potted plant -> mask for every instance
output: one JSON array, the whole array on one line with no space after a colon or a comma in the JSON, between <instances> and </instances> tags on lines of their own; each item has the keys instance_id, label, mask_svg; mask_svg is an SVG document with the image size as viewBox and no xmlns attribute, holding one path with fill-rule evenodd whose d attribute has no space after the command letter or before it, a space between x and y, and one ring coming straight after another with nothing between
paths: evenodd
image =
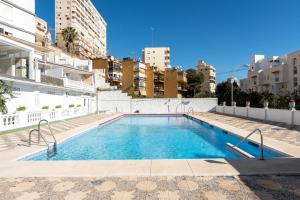
<instances>
[{"instance_id":1,"label":"potted plant","mask_svg":"<svg viewBox=\"0 0 300 200\"><path fill-rule=\"evenodd\" d=\"M17 113L18 112L25 111L26 110L26 106L20 106L16 108Z\"/></svg>"},{"instance_id":2,"label":"potted plant","mask_svg":"<svg viewBox=\"0 0 300 200\"><path fill-rule=\"evenodd\" d=\"M74 104L70 104L69 107L70 108L74 108L76 106Z\"/></svg>"},{"instance_id":3,"label":"potted plant","mask_svg":"<svg viewBox=\"0 0 300 200\"><path fill-rule=\"evenodd\" d=\"M60 105L56 105L55 108L58 109L62 108L62 106Z\"/></svg>"},{"instance_id":4,"label":"potted plant","mask_svg":"<svg viewBox=\"0 0 300 200\"><path fill-rule=\"evenodd\" d=\"M48 110L49 108L49 106L43 106L42 109L44 110Z\"/></svg>"},{"instance_id":5,"label":"potted plant","mask_svg":"<svg viewBox=\"0 0 300 200\"><path fill-rule=\"evenodd\" d=\"M79 108L82 106L79 104L76 106Z\"/></svg>"}]
</instances>

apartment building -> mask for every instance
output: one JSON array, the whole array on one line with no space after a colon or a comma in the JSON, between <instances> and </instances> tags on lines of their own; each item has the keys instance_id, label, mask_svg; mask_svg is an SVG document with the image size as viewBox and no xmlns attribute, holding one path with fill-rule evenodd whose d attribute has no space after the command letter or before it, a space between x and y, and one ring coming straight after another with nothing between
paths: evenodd
<instances>
[{"instance_id":1,"label":"apartment building","mask_svg":"<svg viewBox=\"0 0 300 200\"><path fill-rule=\"evenodd\" d=\"M296 51L287 55L287 64L289 69L289 73L288 78L289 79L287 87L288 87L288 91L292 92L290 93L300 94L300 51Z\"/></svg>"},{"instance_id":2,"label":"apartment building","mask_svg":"<svg viewBox=\"0 0 300 200\"><path fill-rule=\"evenodd\" d=\"M124 75L122 79L122 92L126 92L130 95L140 96L144 96L147 97L146 85L146 81L147 77L146 78L147 65L137 60L130 58L124 58L122 62L122 74Z\"/></svg>"},{"instance_id":3,"label":"apartment building","mask_svg":"<svg viewBox=\"0 0 300 200\"><path fill-rule=\"evenodd\" d=\"M159 70L163 70L166 68L170 67L170 48L168 47L147 47L143 49L142 54L142 59L143 63L149 64L154 67L161 69Z\"/></svg>"},{"instance_id":4,"label":"apartment building","mask_svg":"<svg viewBox=\"0 0 300 200\"><path fill-rule=\"evenodd\" d=\"M157 98L181 98L183 94L186 90L183 86L187 81L185 72L181 70L174 68L167 68L163 71L157 68L154 68L154 97Z\"/></svg>"},{"instance_id":5,"label":"apartment building","mask_svg":"<svg viewBox=\"0 0 300 200\"><path fill-rule=\"evenodd\" d=\"M203 85L201 89L201 92L204 93L215 93L216 85L216 71L214 67L213 66L206 63L205 62L204 60L200 60L198 63L197 68L198 73L202 74L203 76Z\"/></svg>"},{"instance_id":6,"label":"apartment building","mask_svg":"<svg viewBox=\"0 0 300 200\"><path fill-rule=\"evenodd\" d=\"M298 92L299 88L299 68L300 51L299 51L283 56L274 56L266 57L263 55L255 55L250 58L251 63L248 71L247 78L240 81L241 89L247 92L253 91L262 92L266 91L277 95L282 96Z\"/></svg>"},{"instance_id":7,"label":"apartment building","mask_svg":"<svg viewBox=\"0 0 300 200\"><path fill-rule=\"evenodd\" d=\"M62 33L63 29L71 26L71 27L75 28L78 33L78 36L75 42L75 48L76 54L82 57L93 59L101 57L106 56L107 49L106 38L106 31L107 25L105 21L93 4L90 0L55 0L55 29L57 40L57 45L61 48L65 48L65 44L63 40Z\"/></svg>"},{"instance_id":8,"label":"apartment building","mask_svg":"<svg viewBox=\"0 0 300 200\"><path fill-rule=\"evenodd\" d=\"M42 19L37 17L36 18L36 23L35 40L36 44L43 46L51 46L52 42L51 38L51 34L49 30L48 29L48 23Z\"/></svg>"},{"instance_id":9,"label":"apartment building","mask_svg":"<svg viewBox=\"0 0 300 200\"><path fill-rule=\"evenodd\" d=\"M26 41L34 43L35 41L35 0L0 0L0 34L3 34L16 37L17 38L21 38Z\"/></svg>"},{"instance_id":10,"label":"apartment building","mask_svg":"<svg viewBox=\"0 0 300 200\"><path fill-rule=\"evenodd\" d=\"M155 69L154 67L154 97L157 98L161 98L165 97L164 87L165 79L165 75L164 71L160 70L157 66Z\"/></svg>"},{"instance_id":11,"label":"apartment building","mask_svg":"<svg viewBox=\"0 0 300 200\"><path fill-rule=\"evenodd\" d=\"M94 72L103 77L104 77L105 81L111 85L111 86L115 86L119 89L122 89L122 62L117 58L113 56L106 56L108 57L98 58L93 60L93 68Z\"/></svg>"},{"instance_id":12,"label":"apartment building","mask_svg":"<svg viewBox=\"0 0 300 200\"><path fill-rule=\"evenodd\" d=\"M17 98L11 99L7 104L9 113L16 112L20 106L26 106L26 110L30 112L42 110L44 108L51 110L59 107L59 108L68 110L70 105L84 109L86 113L94 112L96 107L95 103L95 92L93 79L92 64L90 60L82 60L74 58L54 47L47 48L12 36L0 35L0 49L3 55L0 61L0 79L12 83Z\"/></svg>"}]
</instances>

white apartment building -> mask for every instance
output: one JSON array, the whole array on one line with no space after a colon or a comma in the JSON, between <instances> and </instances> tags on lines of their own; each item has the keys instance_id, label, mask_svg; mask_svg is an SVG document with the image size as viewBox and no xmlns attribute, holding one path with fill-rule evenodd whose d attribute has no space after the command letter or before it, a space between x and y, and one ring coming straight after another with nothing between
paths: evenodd
<instances>
[{"instance_id":1,"label":"white apartment building","mask_svg":"<svg viewBox=\"0 0 300 200\"><path fill-rule=\"evenodd\" d=\"M215 93L216 87L216 70L213 66L206 63L205 62L204 60L200 60L198 63L197 68L198 73L202 74L203 76L203 84L201 88L201 92L204 93Z\"/></svg>"},{"instance_id":2,"label":"white apartment building","mask_svg":"<svg viewBox=\"0 0 300 200\"><path fill-rule=\"evenodd\" d=\"M13 36L19 38L21 38L26 41L31 42L35 42L35 0L0 0L0 33L3 34Z\"/></svg>"},{"instance_id":3,"label":"white apartment building","mask_svg":"<svg viewBox=\"0 0 300 200\"><path fill-rule=\"evenodd\" d=\"M4 1L0 0L0 4L1 8L0 17L1 22L0 27L5 30L0 35L0 79L13 87L15 98L10 99L7 103L8 113L0 113L0 131L26 126L35 125L42 119L47 119L51 121L59 120L84 115L97 111L94 74L92 70L92 61L80 59L69 55L56 47L50 46L46 47L35 43L35 37L34 33L36 29L34 9L35 5L35 0L26 0ZM3 26L3 8L11 11L10 21L7 21L8 25Z\"/></svg>"},{"instance_id":4,"label":"white apartment building","mask_svg":"<svg viewBox=\"0 0 300 200\"><path fill-rule=\"evenodd\" d=\"M166 68L170 68L170 48L168 47L147 47L143 49L142 54L142 61L147 64L150 64L151 66L159 68L160 70L164 70Z\"/></svg>"},{"instance_id":5,"label":"white apartment building","mask_svg":"<svg viewBox=\"0 0 300 200\"><path fill-rule=\"evenodd\" d=\"M105 21L93 4L90 0L55 0L55 31L56 33L58 46L61 48L65 48L64 42L61 33L64 28L71 27L75 28L78 33L78 37L75 43L75 47L76 53L80 56L92 59L101 57L106 55L107 51L106 36L106 31L107 25Z\"/></svg>"},{"instance_id":6,"label":"white apartment building","mask_svg":"<svg viewBox=\"0 0 300 200\"><path fill-rule=\"evenodd\" d=\"M247 92L252 91L262 92L267 91L280 96L291 94L297 92L299 88L299 73L298 73L300 65L299 61L300 57L300 51L294 53L283 56L276 56L266 57L263 55L255 55L250 58L250 68L248 72L247 78L240 81L240 86L242 90Z\"/></svg>"},{"instance_id":7,"label":"white apartment building","mask_svg":"<svg viewBox=\"0 0 300 200\"><path fill-rule=\"evenodd\" d=\"M50 30L49 32L48 28L48 23L44 20L40 18L36 17L36 22L35 41L38 44L42 46L50 46L52 43Z\"/></svg>"}]
</instances>

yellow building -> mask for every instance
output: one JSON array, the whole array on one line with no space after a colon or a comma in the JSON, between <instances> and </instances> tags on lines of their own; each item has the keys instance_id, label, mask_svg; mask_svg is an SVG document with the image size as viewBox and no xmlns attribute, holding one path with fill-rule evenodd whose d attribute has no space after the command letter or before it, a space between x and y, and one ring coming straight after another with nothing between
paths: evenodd
<instances>
[{"instance_id":1,"label":"yellow building","mask_svg":"<svg viewBox=\"0 0 300 200\"><path fill-rule=\"evenodd\" d=\"M146 64L146 93L148 98L154 98L154 86L155 88L154 79L154 67L153 67L148 64Z\"/></svg>"},{"instance_id":2,"label":"yellow building","mask_svg":"<svg viewBox=\"0 0 300 200\"><path fill-rule=\"evenodd\" d=\"M125 58L122 63L122 74L124 74L123 78L122 79L122 92L126 92L130 95L141 96L147 96L146 87L146 74L147 68L146 64L140 62L134 59L130 58Z\"/></svg>"},{"instance_id":3,"label":"yellow building","mask_svg":"<svg viewBox=\"0 0 300 200\"><path fill-rule=\"evenodd\" d=\"M215 81L216 79L216 71L214 67L208 64L207 64L202 60L201 59L198 63L198 73L201 73L203 76L204 80L202 88L201 87L201 92L204 93L215 93L216 85Z\"/></svg>"},{"instance_id":4,"label":"yellow building","mask_svg":"<svg viewBox=\"0 0 300 200\"><path fill-rule=\"evenodd\" d=\"M106 82L109 83L110 83L111 86L116 86L119 88L121 88L122 84L122 65L121 61L116 58L112 56L107 56L107 57L95 59L93 61L93 68L94 72L99 74L104 77Z\"/></svg>"},{"instance_id":5,"label":"yellow building","mask_svg":"<svg viewBox=\"0 0 300 200\"><path fill-rule=\"evenodd\" d=\"M186 83L187 83L187 79L185 71L181 70L178 70L177 79L178 85L177 90L178 88L178 98L182 98L183 94L183 93L187 91L185 87Z\"/></svg>"},{"instance_id":6,"label":"yellow building","mask_svg":"<svg viewBox=\"0 0 300 200\"><path fill-rule=\"evenodd\" d=\"M181 98L182 94L185 90L183 86L187 81L185 72L182 72L184 71L173 68L167 68L163 71L162 71L157 68L155 68L154 73L154 97L159 98Z\"/></svg>"},{"instance_id":7,"label":"yellow building","mask_svg":"<svg viewBox=\"0 0 300 200\"><path fill-rule=\"evenodd\" d=\"M154 97L157 98L163 98L164 96L164 87L165 79L165 75L164 71L162 71L156 67L154 69Z\"/></svg>"}]
</instances>

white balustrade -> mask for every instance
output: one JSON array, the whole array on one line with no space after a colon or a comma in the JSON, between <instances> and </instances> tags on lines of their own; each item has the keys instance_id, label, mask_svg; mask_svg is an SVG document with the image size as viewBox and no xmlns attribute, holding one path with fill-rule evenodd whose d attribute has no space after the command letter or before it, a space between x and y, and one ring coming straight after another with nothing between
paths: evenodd
<instances>
[{"instance_id":1,"label":"white balustrade","mask_svg":"<svg viewBox=\"0 0 300 200\"><path fill-rule=\"evenodd\" d=\"M0 132L3 131L19 128L24 127L35 125L42 119L46 119L49 121L53 121L62 120L75 117L82 116L89 114L88 108L86 107L76 107L78 108L58 109L52 110L30 111L23 111L10 114L0 115Z\"/></svg>"}]
</instances>

